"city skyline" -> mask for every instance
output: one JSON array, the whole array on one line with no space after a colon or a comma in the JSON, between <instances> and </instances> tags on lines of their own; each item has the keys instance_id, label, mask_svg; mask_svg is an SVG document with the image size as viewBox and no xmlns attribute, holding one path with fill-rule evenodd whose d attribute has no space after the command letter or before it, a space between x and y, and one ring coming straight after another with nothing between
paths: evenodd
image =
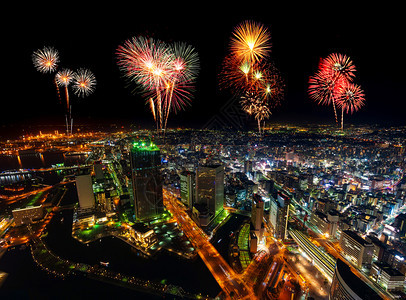
<instances>
[{"instance_id":1,"label":"city skyline","mask_svg":"<svg viewBox=\"0 0 406 300\"><path fill-rule=\"evenodd\" d=\"M406 105L404 89L406 62L403 58L403 17L399 8L379 3L360 4L346 1L317 4L274 3L270 2L213 3L203 2L173 3L53 3L13 4L4 27L5 77L0 116L0 298L28 298L59 297L103 298L262 299L318 299L404 299L406 294Z\"/></svg>"},{"instance_id":2,"label":"city skyline","mask_svg":"<svg viewBox=\"0 0 406 300\"><path fill-rule=\"evenodd\" d=\"M360 111L346 117L349 123L405 124L402 112L405 108L401 87L405 79L400 56L400 21L385 14L385 8L378 19L374 13L366 13L367 8L356 6L339 20L331 23L327 13L333 8L328 6L321 11L316 11L316 7L306 7L301 11L288 12L285 7L276 6L268 12L264 6L266 13L256 9L203 10L203 15L172 9L166 14L162 8L154 11L155 18L138 14L131 19L131 14L123 13L105 17L104 10L99 14L80 17L77 21L69 21L70 8L39 19L34 15L19 19L30 26L14 28L7 35L19 58L11 69L11 79L21 76L29 80L11 80L10 84L17 92L12 101L6 103L8 111L2 119L3 127L22 124L27 118L34 124L57 124L64 121L64 114L51 79L52 75L38 74L32 65L31 57L32 52L44 46L52 46L60 52L60 66L75 69L82 67L91 68L97 79L96 92L84 100L72 95L73 117L80 124L96 124L102 121L130 123L150 129L155 124L142 97L132 94L117 67L116 49L124 41L138 35L144 35L168 41L186 41L198 51L201 67L191 105L176 115L172 114L168 121L168 127L189 127L200 128L232 98L230 92L219 90L219 76L222 60L226 53L233 28L244 20L258 21L270 28L272 49L271 53L272 59L279 70L285 83L285 96L281 106L274 111L268 122L295 122L334 123L331 110L326 106L317 106L309 97L307 93L309 78L316 69L320 58L334 52L340 52L350 56L357 67L357 77L365 92L366 106ZM58 25L66 17L69 25ZM205 19L209 13L214 16L209 20ZM88 10L85 6L83 14Z\"/></svg>"},{"instance_id":3,"label":"city skyline","mask_svg":"<svg viewBox=\"0 0 406 300\"><path fill-rule=\"evenodd\" d=\"M76 294L77 286L89 286L88 276L94 281L108 283L96 290L106 295L127 295L151 298L155 295L175 295L197 299L210 299L218 296L222 299L300 299L306 296L324 300L368 294L375 299L393 299L404 295L406 244L404 240L406 232L405 126L388 128L362 126L349 128L342 133L332 126L278 126L260 136L256 132L203 130L167 130L165 138L154 135L154 130L118 130L114 132L92 131L68 135L61 133L32 135L1 142L0 169L0 264L2 292L13 297L16 293L46 295L53 293ZM142 219L137 209L140 205L152 213ZM80 294L94 296L95 292L88 289ZM185 190L193 197L185 202ZM158 177L157 184L148 184ZM164 207L157 207L156 198Z\"/></svg>"}]
</instances>

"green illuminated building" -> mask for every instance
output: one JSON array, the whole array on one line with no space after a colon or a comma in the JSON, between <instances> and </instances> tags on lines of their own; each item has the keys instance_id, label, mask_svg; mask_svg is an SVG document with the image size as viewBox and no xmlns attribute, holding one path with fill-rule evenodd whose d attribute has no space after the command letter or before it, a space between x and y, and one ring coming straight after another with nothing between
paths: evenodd
<instances>
[{"instance_id":1,"label":"green illuminated building","mask_svg":"<svg viewBox=\"0 0 406 300\"><path fill-rule=\"evenodd\" d=\"M142 221L151 220L159 216L164 212L162 188L161 163L160 149L155 144L150 141L138 141L131 144L130 157L132 173L132 181L135 209L135 216L137 220Z\"/></svg>"}]
</instances>

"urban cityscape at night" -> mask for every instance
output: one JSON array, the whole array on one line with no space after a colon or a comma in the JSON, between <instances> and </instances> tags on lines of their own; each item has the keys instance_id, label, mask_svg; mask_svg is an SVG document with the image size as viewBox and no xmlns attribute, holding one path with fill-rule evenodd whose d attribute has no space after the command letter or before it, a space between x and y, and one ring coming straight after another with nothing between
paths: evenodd
<instances>
[{"instance_id":1,"label":"urban cityscape at night","mask_svg":"<svg viewBox=\"0 0 406 300\"><path fill-rule=\"evenodd\" d=\"M14 93L2 98L0 126L0 299L103 299L131 297L137 299L338 299L406 299L406 103L404 95L405 67L401 42L404 26L394 12L387 13L385 8L358 7L341 3L298 7L267 4L239 8L199 7L179 9L172 7L116 6L75 8L73 3L66 8L34 7L15 18L15 27L5 34L11 53L5 63L9 76L3 86Z\"/></svg>"}]
</instances>

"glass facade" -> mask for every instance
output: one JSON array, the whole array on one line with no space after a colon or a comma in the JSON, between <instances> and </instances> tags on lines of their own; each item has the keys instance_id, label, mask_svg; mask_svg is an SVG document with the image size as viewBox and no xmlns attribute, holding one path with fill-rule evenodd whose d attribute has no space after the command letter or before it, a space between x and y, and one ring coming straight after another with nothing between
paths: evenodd
<instances>
[{"instance_id":1,"label":"glass facade","mask_svg":"<svg viewBox=\"0 0 406 300\"><path fill-rule=\"evenodd\" d=\"M145 220L152 219L164 212L162 188L161 163L160 149L151 142L135 142L130 151L132 174L132 181L135 209L135 215L137 220Z\"/></svg>"},{"instance_id":2,"label":"glass facade","mask_svg":"<svg viewBox=\"0 0 406 300\"><path fill-rule=\"evenodd\" d=\"M208 166L203 166L198 168L197 176L196 180L197 198L197 203L207 205L211 218L215 217L223 209L224 199L224 166L220 165L212 165Z\"/></svg>"}]
</instances>

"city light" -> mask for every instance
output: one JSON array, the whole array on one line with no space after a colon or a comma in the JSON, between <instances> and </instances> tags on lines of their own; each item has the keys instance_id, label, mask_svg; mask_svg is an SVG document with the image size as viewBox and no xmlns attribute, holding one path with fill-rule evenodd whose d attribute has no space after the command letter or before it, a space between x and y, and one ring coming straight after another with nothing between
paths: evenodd
<instances>
[{"instance_id":1,"label":"city light","mask_svg":"<svg viewBox=\"0 0 406 300\"><path fill-rule=\"evenodd\" d=\"M7 51L5 90L15 92L2 100L0 134L0 290L8 298L28 294L37 298L77 298L79 290L82 297L105 298L232 299L406 299L406 139L403 50L398 44L402 26L391 22L403 19L381 11L376 22L365 19L365 6L360 13L356 7L326 3L309 13L310 2L299 8L289 3L289 9L280 9L273 3L232 4L224 11L211 6L164 6L150 1L150 8L120 5L120 13L107 12L102 18L82 5L71 12L67 7L37 5L25 13L20 26L9 26L4 42Z\"/></svg>"}]
</instances>

